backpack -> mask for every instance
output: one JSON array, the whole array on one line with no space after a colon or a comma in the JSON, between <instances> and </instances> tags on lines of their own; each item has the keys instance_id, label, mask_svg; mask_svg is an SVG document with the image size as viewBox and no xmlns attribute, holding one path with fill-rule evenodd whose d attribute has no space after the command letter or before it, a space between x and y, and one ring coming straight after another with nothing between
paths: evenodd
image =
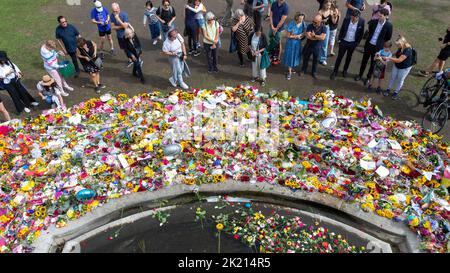
<instances>
[{"instance_id":1,"label":"backpack","mask_svg":"<svg viewBox=\"0 0 450 273\"><path fill-rule=\"evenodd\" d=\"M412 65L416 65L417 63L418 56L417 55L417 50L414 48L412 48Z\"/></svg>"}]
</instances>

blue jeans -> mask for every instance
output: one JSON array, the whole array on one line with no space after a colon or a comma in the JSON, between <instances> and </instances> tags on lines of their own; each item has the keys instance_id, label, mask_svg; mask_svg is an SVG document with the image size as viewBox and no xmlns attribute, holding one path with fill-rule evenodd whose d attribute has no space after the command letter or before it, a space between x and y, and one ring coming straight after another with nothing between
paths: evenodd
<instances>
[{"instance_id":1,"label":"blue jeans","mask_svg":"<svg viewBox=\"0 0 450 273\"><path fill-rule=\"evenodd\" d=\"M161 34L161 29L160 22L156 22L158 23L149 24L149 32L150 30L151 37L153 40L157 39Z\"/></svg>"},{"instance_id":2,"label":"blue jeans","mask_svg":"<svg viewBox=\"0 0 450 273\"><path fill-rule=\"evenodd\" d=\"M391 90L391 89L395 82L397 82L396 89L395 87L394 93L398 94L400 91L403 85L404 81L408 75L412 67L412 66L408 68L402 69L398 69L394 64L392 70L391 74L391 78L388 86L387 89Z\"/></svg>"},{"instance_id":3,"label":"blue jeans","mask_svg":"<svg viewBox=\"0 0 450 273\"><path fill-rule=\"evenodd\" d=\"M326 31L326 35L325 40L322 41L321 44L320 58L320 62L323 62L327 60L327 56L328 46L330 34L330 29L328 25L325 26Z\"/></svg>"},{"instance_id":4,"label":"blue jeans","mask_svg":"<svg viewBox=\"0 0 450 273\"><path fill-rule=\"evenodd\" d=\"M175 82L179 84L183 83L183 75L182 77L183 71L182 62L179 57L175 56L170 56L169 59L170 64L172 68L172 77L175 81Z\"/></svg>"}]
</instances>

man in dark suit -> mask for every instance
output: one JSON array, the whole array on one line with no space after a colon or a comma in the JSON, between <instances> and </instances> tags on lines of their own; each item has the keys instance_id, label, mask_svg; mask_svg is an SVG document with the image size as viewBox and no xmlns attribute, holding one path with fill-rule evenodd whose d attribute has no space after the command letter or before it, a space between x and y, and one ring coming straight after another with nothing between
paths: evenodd
<instances>
[{"instance_id":1,"label":"man in dark suit","mask_svg":"<svg viewBox=\"0 0 450 273\"><path fill-rule=\"evenodd\" d=\"M362 79L363 74L370 59L370 67L367 75L367 79L363 81L365 85L371 77L373 72L374 66L374 59L375 55L378 51L382 49L385 42L390 40L392 36L393 30L393 26L387 19L389 11L385 9L381 9L379 12L379 20L371 20L368 24L369 34L364 47L364 51L363 58L361 64L359 75L355 77L355 81L358 81Z\"/></svg>"},{"instance_id":2,"label":"man in dark suit","mask_svg":"<svg viewBox=\"0 0 450 273\"><path fill-rule=\"evenodd\" d=\"M355 49L361 40L364 33L364 27L365 23L364 19L360 17L360 10L354 9L351 16L344 19L338 38L339 48L338 54L332 74L330 75L330 79L334 80L338 73L339 67L344 56L346 53L346 58L343 71L343 76L345 79L352 57L353 53Z\"/></svg>"}]
</instances>

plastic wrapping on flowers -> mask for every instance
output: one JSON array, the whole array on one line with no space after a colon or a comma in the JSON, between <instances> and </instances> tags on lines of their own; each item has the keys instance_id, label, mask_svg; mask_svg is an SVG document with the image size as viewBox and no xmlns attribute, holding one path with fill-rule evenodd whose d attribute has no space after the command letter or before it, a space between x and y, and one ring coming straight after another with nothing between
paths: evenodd
<instances>
[{"instance_id":1,"label":"plastic wrapping on flowers","mask_svg":"<svg viewBox=\"0 0 450 273\"><path fill-rule=\"evenodd\" d=\"M166 95L156 92L143 94L129 98L124 94L91 99L63 112L51 110L35 118L11 122L0 127L0 155L2 159L0 185L0 252L30 252L32 242L51 225L62 226L114 198L140 191L153 191L179 184L191 186L207 183L226 183L227 179L245 183L272 183L298 190L326 193L350 202L358 202L364 211L405 223L421 237L423 248L431 252L446 252L450 235L448 190L450 173L447 167L449 149L441 137L423 131L416 122L398 121L383 115L378 107L372 105L370 100L357 102L336 95L331 91L317 93L306 101L291 97L286 92L265 94L250 86L239 86L235 88L223 87L212 90L179 91ZM220 134L210 139L205 136L219 128L239 132L257 132L266 138L243 136L224 140ZM252 125L261 123L261 116L268 121L254 130L248 130ZM240 116L233 110L229 119L229 107L244 109ZM259 116L250 110L256 105ZM195 136L199 131L204 134L199 138ZM176 137L185 134L181 140Z\"/></svg>"}]
</instances>

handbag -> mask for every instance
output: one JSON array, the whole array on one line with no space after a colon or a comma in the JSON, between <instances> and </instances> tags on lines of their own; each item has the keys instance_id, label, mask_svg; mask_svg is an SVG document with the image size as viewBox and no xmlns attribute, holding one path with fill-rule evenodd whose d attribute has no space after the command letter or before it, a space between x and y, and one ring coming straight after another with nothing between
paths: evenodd
<instances>
[{"instance_id":1,"label":"handbag","mask_svg":"<svg viewBox=\"0 0 450 273\"><path fill-rule=\"evenodd\" d=\"M267 50L264 50L261 57L260 69L265 69L269 67L271 63L269 56L269 53L268 55Z\"/></svg>"},{"instance_id":2,"label":"handbag","mask_svg":"<svg viewBox=\"0 0 450 273\"><path fill-rule=\"evenodd\" d=\"M230 42L229 53L233 53L237 51L238 46L238 42L236 36L236 35L232 30L231 33L231 38Z\"/></svg>"}]
</instances>

